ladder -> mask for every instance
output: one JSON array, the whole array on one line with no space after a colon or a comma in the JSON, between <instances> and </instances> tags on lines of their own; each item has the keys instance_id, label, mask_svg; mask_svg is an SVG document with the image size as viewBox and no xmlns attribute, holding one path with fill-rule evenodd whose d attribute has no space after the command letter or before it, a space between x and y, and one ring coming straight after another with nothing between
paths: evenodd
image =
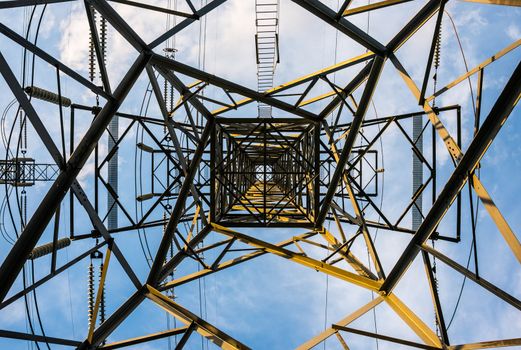
<instances>
[{"instance_id":1,"label":"ladder","mask_svg":"<svg viewBox=\"0 0 521 350\"><path fill-rule=\"evenodd\" d=\"M279 0L255 0L256 18L256 31L255 40L256 48L257 70L258 92L265 92L273 87L273 78L276 66L280 62L279 51L278 29L279 19ZM270 105L258 102L258 117L272 117L272 109Z\"/></svg>"}]
</instances>

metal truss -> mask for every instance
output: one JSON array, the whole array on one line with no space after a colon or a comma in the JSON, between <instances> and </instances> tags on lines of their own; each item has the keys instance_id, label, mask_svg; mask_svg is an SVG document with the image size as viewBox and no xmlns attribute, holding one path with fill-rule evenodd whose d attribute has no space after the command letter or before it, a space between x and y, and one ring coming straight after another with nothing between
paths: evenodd
<instances>
[{"instance_id":1,"label":"metal truss","mask_svg":"<svg viewBox=\"0 0 521 350\"><path fill-rule=\"evenodd\" d=\"M56 177L60 169L54 164L37 164L33 158L17 158L6 161L0 162L0 183L13 185L16 186L32 186L37 181L53 181Z\"/></svg>"},{"instance_id":2,"label":"metal truss","mask_svg":"<svg viewBox=\"0 0 521 350\"><path fill-rule=\"evenodd\" d=\"M44 342L86 349L117 349L179 334L178 350L196 333L223 349L245 349L249 347L169 297L170 290L270 253L377 294L376 298L301 345L298 349L311 349L333 336L344 349L349 349L348 333L423 349L478 349L521 345L521 337L452 346L435 282L434 257L521 312L521 301L427 243L431 240L460 241L461 221L457 222L456 235L442 234L437 227L455 201L460 218L462 190L467 183L486 208L517 261L521 263L521 244L476 173L482 158L521 97L521 62L517 65L489 112L478 125L469 147L462 151L459 125L456 136L451 135L439 115L454 112L459 120L462 106L433 106L434 99L475 74L482 82L484 69L521 45L520 39L430 95L426 94L440 23L436 24L422 86L417 86L395 53L431 18L440 18L447 0L429 0L385 45L350 22L350 16L408 2L384 0L365 6L353 7L350 0L342 1L338 12L318 0L291 0L364 48L367 52L262 92L209 73L156 52L163 43L224 4L227 0L212 0L199 9L189 0L185 0L189 13L135 1L118 0L84 0L86 15L89 20L102 86L98 86L4 24L0 24L0 34L56 69L58 80L64 75L101 98L100 106L70 105L70 149L66 152L45 124L4 56L8 49L0 49L0 73L55 164L43 165L18 157L0 164L3 184L26 186L40 180L54 181L26 223L0 268L0 311L102 248L106 250L101 278L94 305L94 320L98 313L112 255L135 288L133 294L99 325L91 322L86 339L74 340L1 330L0 337ZM427 177L397 218L390 218L376 203L380 170L375 146L392 126L396 128L424 166ZM136 218L102 174L116 151L128 139L131 129L139 127L145 137L135 146L146 158L150 186L135 198L146 207ZM63 266L56 266L56 256L65 244L60 242L56 223L52 241L45 246L53 261L50 272L19 291L12 288L25 266L68 197L72 244L89 239L98 243ZM137 57L117 86L112 86L101 52L99 35L91 19L94 10L136 50ZM395 70L417 103L410 113L365 119L384 67ZM411 310L393 291L418 255L422 257L438 328L438 332ZM183 326L116 342L106 342L108 337L147 299L177 319ZM163 226L163 233L144 280L140 279L113 237ZM183 20L147 44L113 7L113 3L179 16ZM422 342L415 342L353 328L348 325L384 302ZM372 233L377 229L411 238L394 266L383 266ZM140 77L150 82L149 94L161 115L123 113L121 106ZM436 191L436 142L443 141L455 165L441 191ZM432 136L434 153L428 155L420 150L404 124L419 116ZM274 244L240 228L299 227L303 233ZM106 156L99 156L97 146L115 116L129 123ZM416 231L403 222L422 193L426 194L431 185L433 204L424 210L422 223ZM230 117L227 113L253 103L283 112L285 117L262 118ZM97 204L102 193L110 193L123 219L116 228L107 229L107 213ZM94 197L87 195L77 178L91 156L95 155ZM0 10L44 4L54 6L74 0L19 0L0 2ZM74 141L74 119L89 114L93 120L80 140ZM162 90L160 80L177 90L179 101L169 107ZM343 87L334 83L331 75L349 69L356 73ZM75 211L85 212L92 224L77 231L74 222ZM351 247L361 243L370 255L370 264L363 263ZM172 274L187 261L197 261L198 271ZM313 96L313 86L325 83L330 92ZM519 6L519 1L485 1L489 3ZM378 220L366 218L367 210L376 212ZM283 97L289 93L296 99L290 103ZM48 169L57 169L57 176L47 173ZM58 92L60 110L65 107ZM478 94L479 102L483 92L480 84ZM186 122L173 117L182 114ZM330 221L335 230L327 229Z\"/></svg>"}]
</instances>

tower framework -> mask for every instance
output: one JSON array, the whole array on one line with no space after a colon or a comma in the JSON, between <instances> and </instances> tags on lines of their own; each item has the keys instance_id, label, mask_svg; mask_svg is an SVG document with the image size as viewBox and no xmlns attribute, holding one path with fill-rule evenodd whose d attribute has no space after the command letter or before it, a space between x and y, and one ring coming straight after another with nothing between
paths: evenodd
<instances>
[{"instance_id":1,"label":"tower framework","mask_svg":"<svg viewBox=\"0 0 521 350\"><path fill-rule=\"evenodd\" d=\"M183 61L180 55L165 56L161 49L164 42L193 28L233 0L185 1L176 9L158 2L117 0L21 0L0 2L0 12L58 7L73 3L81 9L90 32L93 60L100 79L86 79L84 71L63 62L63 57L7 24L0 23L3 44L0 54L0 71L8 91L16 100L21 126L18 141L7 147L0 183L5 185L6 201L16 201L10 192L30 191L36 182L49 182L35 204L16 204L13 245L3 250L0 272L0 313L4 312L89 257L100 261L100 274L96 289L93 282L88 326L81 339L0 329L0 337L86 349L115 349L175 337L175 349L194 348L196 336L224 349L250 349L243 341L182 302L181 288L271 254L364 290L373 296L368 304L353 305L353 312L301 343L298 349L310 349L326 343L333 348L348 349L354 337L366 337L400 346L428 349L477 349L521 346L521 337L470 341L457 345L452 342L444 299L440 297L436 264L457 272L515 312L517 323L521 318L520 291L506 291L478 272L475 207L478 200L494 222L517 269L521 259L521 244L480 178L483 157L521 98L520 38L429 94L434 61L441 44L439 30L449 1L433 0L423 2L385 44L353 21L352 16L398 8L411 1L384 0L366 5L341 0L336 10L321 0L291 0L293 4L337 31L360 50L358 55L268 89L252 88ZM408 160L414 154L414 171L422 174L411 195L409 182L391 209L378 204L385 175L391 167L380 163L391 132L406 145ZM180 326L147 334L137 326L133 337L113 341L110 336L148 301L170 314ZM399 114L373 113L373 98L380 88L395 94L381 79L387 69L399 77L399 89L412 95L412 103ZM406 287L426 291L435 320L424 320L396 291L415 262L422 263L422 284ZM118 80L109 68L112 63L96 22L101 17L136 57ZM40 63L43 76L57 82L46 86L51 94L27 93L26 86L34 87L34 80L17 78L10 47L17 47ZM413 338L353 327L352 323L385 304L394 318L403 322ZM150 40L127 20L128 11L141 11L177 17L175 24ZM486 113L482 113L484 71L512 56L515 62ZM425 29L430 39L419 79L409 73L400 55L402 49ZM35 172L35 159L17 154L24 130L30 126L41 149L37 156L52 158L55 164L37 160L53 173ZM467 101L444 105L442 98L469 79L478 79L474 109L466 113ZM131 282L129 295L108 300L124 300L105 316L105 287L118 278ZM458 246L463 236L472 237L474 270L435 245ZM145 264L139 265L132 249L125 241L130 236L148 237ZM139 152L139 173L127 174L125 162L116 167L114 159L126 157L126 148ZM133 90L146 87L140 113L132 106ZM276 29L276 57L283 62L283 27ZM400 237L402 245L378 244L376 234ZM269 108L271 117L255 117L247 110L250 106ZM519 1L489 1L480 6L521 6ZM131 178L140 181L135 197L125 192ZM472 132L463 131L462 117L472 115ZM77 246L76 255L65 262L62 251ZM66 80L72 95L65 107L63 85ZM275 241L263 233L291 232ZM412 180L412 166L394 164L407 170ZM470 209L462 204L469 190ZM441 151L450 161L440 166ZM413 229L408 222L410 213L415 212ZM34 273L31 281L25 282L28 269ZM117 264L117 275L109 270ZM108 138L108 150L101 149ZM110 198L105 208L103 196Z\"/></svg>"}]
</instances>

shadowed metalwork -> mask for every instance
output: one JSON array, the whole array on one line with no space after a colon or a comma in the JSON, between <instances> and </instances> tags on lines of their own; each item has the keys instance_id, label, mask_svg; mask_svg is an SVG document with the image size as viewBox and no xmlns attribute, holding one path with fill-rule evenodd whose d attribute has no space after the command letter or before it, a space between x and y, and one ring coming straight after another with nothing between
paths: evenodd
<instances>
[{"instance_id":1,"label":"shadowed metalwork","mask_svg":"<svg viewBox=\"0 0 521 350\"><path fill-rule=\"evenodd\" d=\"M428 0L386 44L379 41L350 21L350 16L400 5L409 1L384 0L357 7L344 0L336 11L319 0L291 0L362 48L366 52L273 88L274 67L280 62L278 2L256 0L257 20L256 48L258 71L257 90L178 61L172 41L175 35L198 23L227 0L212 0L198 8L193 1L186 0L187 11L136 1L81 0L90 29L89 80L5 24L0 24L0 35L55 68L59 91L52 92L20 82L6 59L8 48L0 49L0 72L26 119L56 164L41 164L26 156L13 156L0 163L0 184L24 189L38 182L52 182L36 209L26 218L23 213L20 233L0 266L0 311L90 256L89 326L86 339L73 340L0 329L0 337L71 346L80 349L115 349L178 335L176 349L181 349L196 333L223 349L248 349L247 345L176 302L173 289L270 253L376 294L372 300L297 348L310 349L328 340L348 350L352 334L422 349L479 349L521 345L521 338L495 340L451 346L446 318L438 293L434 259L463 275L504 302L521 311L521 301L480 275L477 266L474 272L427 243L431 240L459 243L461 232L461 204L464 186L481 201L517 260L521 263L521 244L478 177L480 161L521 97L521 63L517 65L487 115L480 118L484 69L521 45L520 39L448 84L427 95L428 81L439 65L440 29L446 0ZM412 194L396 218L385 213L377 202L384 171L377 146L392 127L413 153L415 177ZM173 316L182 326L117 342L106 340L146 299ZM416 314L393 291L418 255L422 258L436 320L434 328ZM366 118L384 69L392 69L417 103L405 114ZM132 204L125 202L118 174L118 151L136 129L142 136L134 145L145 163L147 188L142 188ZM474 135L464 151L461 142L461 105L436 106L436 98L476 73L479 82ZM436 22L422 84L418 87L396 54L429 20ZM353 328L349 325L384 302L418 338L418 342ZM153 11L177 18L169 29L148 44L113 6L115 2L140 11ZM163 229L156 249L151 249L145 279L139 278L118 237L152 228ZM115 30L136 52L135 60L119 83L111 81L107 72L107 32ZM135 288L133 294L111 314L105 315L105 286L111 275L106 273L115 259ZM375 241L375 229L411 238L392 267L382 263ZM159 112L132 114L120 110L139 78L148 80L147 97ZM27 262L52 254L50 272L19 290L13 289ZM81 105L61 95L60 80L65 76L97 97L96 106ZM54 135L33 104L38 99L60 106L61 135ZM437 183L436 146L441 140L454 164L445 183ZM273 244L252 233L258 228L298 228L303 232ZM61 249L87 239L96 244L61 267L55 259ZM0 2L0 10L39 5L57 6L74 0L19 0ZM457 211L454 236L438 232L439 224L453 204ZM89 158L94 157L94 190L87 195L77 176L90 165ZM62 208L69 208L70 232L61 239L59 219ZM259 117L228 115L249 104L257 104ZM446 112L456 116L457 132L452 136L440 118ZM81 117L92 121L79 140L75 140L75 122ZM354 75L340 87L332 76L349 68ZM78 228L73 219L78 211L86 213L91 226ZM173 274L185 260L196 261L198 270ZM368 253L369 263L363 262L352 247L360 243ZM474 1L500 5L521 6L519 1ZM98 148L104 135L109 140L107 153L102 156ZM328 93L314 94L317 83L328 87ZM66 131L62 124L65 108L71 121ZM53 231L51 242L41 242L47 229ZM108 197L106 211L100 203L103 193ZM431 205L422 205L424 196L432 197ZM131 214L134 203L141 207L139 213ZM366 211L374 211L376 219L366 217ZM413 212L413 227L406 222ZM98 283L93 273L99 265ZM165 43L164 53L157 51ZM414 118L414 132L409 127Z\"/></svg>"}]
</instances>

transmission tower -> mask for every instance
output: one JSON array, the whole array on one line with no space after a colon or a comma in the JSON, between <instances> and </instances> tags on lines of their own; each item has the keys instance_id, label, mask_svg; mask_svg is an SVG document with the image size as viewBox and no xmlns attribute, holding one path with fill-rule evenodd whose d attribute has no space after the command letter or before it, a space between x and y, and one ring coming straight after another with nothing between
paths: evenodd
<instances>
[{"instance_id":1,"label":"transmission tower","mask_svg":"<svg viewBox=\"0 0 521 350\"><path fill-rule=\"evenodd\" d=\"M326 303L309 297L284 324L301 317L318 327L281 337L298 349L365 349L369 348L478 349L521 346L521 339L503 325L475 340L465 332L475 324L457 327L458 308L473 304L479 309L487 303L463 293L468 284L494 302L488 308L510 308L513 321L521 321L521 294L509 284L519 273L521 242L494 201L496 183L480 175L487 172L486 152L501 134L521 97L520 37L497 51L488 51L506 38L474 40L488 56L476 65L469 67L461 37L466 27L458 25L458 13L450 6L481 10L495 8L521 20L520 1L494 0L363 1L287 0L164 0L152 1L102 0L10 0L0 2L1 15L23 18L23 25L0 22L0 69L6 109L0 125L5 151L0 163L1 217L0 320L8 320L20 309L25 330L0 324L0 345L43 348L118 349L155 341L159 348L224 349L277 348L265 334L258 335L255 346L235 335L248 326L211 316L211 302L223 298L206 283L226 278L226 299L239 302L242 293L241 278L233 278L238 287L230 287L232 273L251 265L250 278L259 278L255 288L266 294L257 271L270 255L326 277ZM334 53L341 59L315 71L306 70L314 52L308 51L291 64L281 59L288 45L308 45L311 25L302 29L302 42L283 38L297 13L337 34ZM229 33L231 21L248 22L225 16L247 3L252 21L245 28L251 39L239 47L250 47L252 69L236 79L221 67L241 66L239 50L219 61L220 46L211 41L244 33ZM73 28L84 28L84 50L65 40ZM484 235L477 234L480 215L487 213L495 227ZM275 75L285 76L285 70L307 72L276 87ZM506 78L493 80L497 91L487 95L485 70ZM399 114L378 107L378 101L399 99ZM445 67L461 56L465 69L452 77ZM325 307L325 323L304 312L309 306ZM347 292L340 297L328 294L331 280L340 281ZM406 59L406 52L415 41L426 50ZM351 311L342 318L330 320L330 309ZM296 300L317 286L310 285L291 296ZM67 334L65 324L59 317L71 319L73 334ZM68 26L57 26L54 19L71 17ZM70 316L62 316L68 288ZM340 43L357 54L343 58ZM268 314L277 307L260 304L256 306ZM495 236L505 248L494 254ZM468 88L470 99L453 91ZM492 273L502 268L506 283ZM81 57L83 65L67 57ZM288 7L293 12L284 23Z\"/></svg>"}]
</instances>

